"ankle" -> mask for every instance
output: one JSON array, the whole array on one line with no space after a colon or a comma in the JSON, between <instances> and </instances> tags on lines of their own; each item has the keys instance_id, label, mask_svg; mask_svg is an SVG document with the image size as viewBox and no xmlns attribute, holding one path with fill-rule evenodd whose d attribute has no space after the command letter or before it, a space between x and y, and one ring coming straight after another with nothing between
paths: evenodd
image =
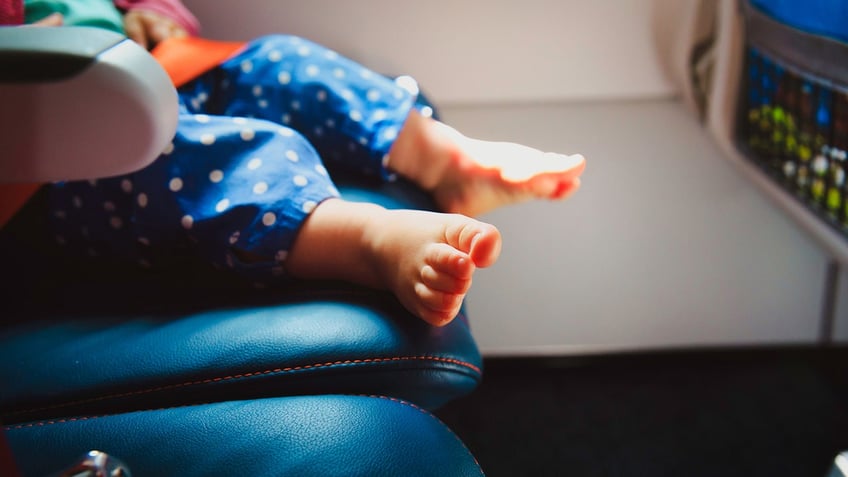
<instances>
[{"instance_id":1,"label":"ankle","mask_svg":"<svg viewBox=\"0 0 848 477\"><path fill-rule=\"evenodd\" d=\"M411 110L398 136L389 153L389 158L386 167L403 177L413 182L424 190L431 191L440 184L447 168L453 157L452 149L439 129L435 120L421 115L415 110Z\"/></svg>"},{"instance_id":2,"label":"ankle","mask_svg":"<svg viewBox=\"0 0 848 477\"><path fill-rule=\"evenodd\" d=\"M363 280L374 261L371 250L369 230L374 227L372 217L385 209L373 204L348 202L340 199L329 199L318 206L303 224L287 260L287 268L293 277L308 279L334 279L345 280L366 285L373 285Z\"/></svg>"}]
</instances>

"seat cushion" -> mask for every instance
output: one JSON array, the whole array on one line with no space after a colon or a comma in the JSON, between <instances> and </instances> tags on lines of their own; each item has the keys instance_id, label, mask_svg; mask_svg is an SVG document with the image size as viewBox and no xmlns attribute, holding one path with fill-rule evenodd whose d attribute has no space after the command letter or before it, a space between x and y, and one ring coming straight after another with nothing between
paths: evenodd
<instances>
[{"instance_id":1,"label":"seat cushion","mask_svg":"<svg viewBox=\"0 0 848 477\"><path fill-rule=\"evenodd\" d=\"M210 476L225 475L325 477L338 476L481 476L482 472L476 461L457 437L433 415L411 404L390 398L365 396L305 396L219 403L54 421L31 422L7 427L6 432L13 453L24 476L50 475L68 466L90 450L98 450L120 459L135 476Z\"/></svg>"},{"instance_id":2,"label":"seat cushion","mask_svg":"<svg viewBox=\"0 0 848 477\"><path fill-rule=\"evenodd\" d=\"M111 274L103 271L94 277L68 274L58 287L34 294L27 300L7 299L0 336L0 421L10 423L87 414L113 413L225 400L324 393L359 393L392 395L431 409L474 390L480 379L482 360L463 313L448 326L436 328L411 315L388 293L332 282L293 284L279 290L238 289L204 275ZM380 188L349 186L343 189L350 199L382 203L387 207L428 207L424 195L400 184L387 184Z\"/></svg>"}]
</instances>

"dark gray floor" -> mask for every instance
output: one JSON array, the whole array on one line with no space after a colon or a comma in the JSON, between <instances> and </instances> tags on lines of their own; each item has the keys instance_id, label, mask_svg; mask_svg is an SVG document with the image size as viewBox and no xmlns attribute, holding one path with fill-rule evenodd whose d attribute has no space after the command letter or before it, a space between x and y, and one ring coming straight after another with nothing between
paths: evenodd
<instances>
[{"instance_id":1,"label":"dark gray floor","mask_svg":"<svg viewBox=\"0 0 848 477\"><path fill-rule=\"evenodd\" d=\"M486 359L483 383L474 393L439 410L436 414L463 439L489 476L625 476L654 477L671 476L772 477L779 476L824 477L838 451L848 449L848 348L823 350L793 349L728 350L552 359Z\"/></svg>"}]
</instances>

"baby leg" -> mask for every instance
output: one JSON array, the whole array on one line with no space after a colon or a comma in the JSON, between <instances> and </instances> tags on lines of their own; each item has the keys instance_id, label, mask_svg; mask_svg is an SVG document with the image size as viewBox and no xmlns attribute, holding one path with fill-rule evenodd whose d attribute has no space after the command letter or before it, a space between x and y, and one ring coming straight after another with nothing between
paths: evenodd
<instances>
[{"instance_id":1,"label":"baby leg","mask_svg":"<svg viewBox=\"0 0 848 477\"><path fill-rule=\"evenodd\" d=\"M287 260L286 267L291 275L303 278L344 280L378 289L390 290L408 310L433 325L440 326L447 324L457 315L476 268L490 266L497 260L501 246L501 236L494 226L464 216L411 210L388 210L372 204L346 202L340 199L330 199L321 203L304 223Z\"/></svg>"}]
</instances>

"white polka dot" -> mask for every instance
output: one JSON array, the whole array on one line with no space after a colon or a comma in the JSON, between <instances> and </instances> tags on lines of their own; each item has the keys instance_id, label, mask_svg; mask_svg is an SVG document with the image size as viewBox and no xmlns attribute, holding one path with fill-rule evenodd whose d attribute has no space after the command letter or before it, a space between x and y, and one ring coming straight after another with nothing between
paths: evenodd
<instances>
[{"instance_id":1,"label":"white polka dot","mask_svg":"<svg viewBox=\"0 0 848 477\"><path fill-rule=\"evenodd\" d=\"M241 70L245 73L250 73L253 69L253 63L249 60L244 60L240 65Z\"/></svg>"},{"instance_id":2,"label":"white polka dot","mask_svg":"<svg viewBox=\"0 0 848 477\"><path fill-rule=\"evenodd\" d=\"M204 114L197 114L193 116L195 117L194 118L197 122L205 124L210 122L210 118L208 115Z\"/></svg>"},{"instance_id":3,"label":"white polka dot","mask_svg":"<svg viewBox=\"0 0 848 477\"><path fill-rule=\"evenodd\" d=\"M368 144L368 139L364 137L360 137L359 139L359 143L364 146L367 146Z\"/></svg>"},{"instance_id":4,"label":"white polka dot","mask_svg":"<svg viewBox=\"0 0 848 477\"><path fill-rule=\"evenodd\" d=\"M110 226L115 229L119 229L123 226L123 222L121 218L116 216L114 216L110 218Z\"/></svg>"},{"instance_id":5,"label":"white polka dot","mask_svg":"<svg viewBox=\"0 0 848 477\"><path fill-rule=\"evenodd\" d=\"M328 128L334 128L335 126L335 121L332 119L327 119L325 123Z\"/></svg>"},{"instance_id":6,"label":"white polka dot","mask_svg":"<svg viewBox=\"0 0 848 477\"><path fill-rule=\"evenodd\" d=\"M201 91L197 96L197 99L202 102L206 102L208 99L208 94L205 92Z\"/></svg>"},{"instance_id":7,"label":"white polka dot","mask_svg":"<svg viewBox=\"0 0 848 477\"><path fill-rule=\"evenodd\" d=\"M174 192L177 192L181 190L183 186L183 182L181 178L177 177L178 178L173 178L169 183L169 189Z\"/></svg>"},{"instance_id":8,"label":"white polka dot","mask_svg":"<svg viewBox=\"0 0 848 477\"><path fill-rule=\"evenodd\" d=\"M257 85L252 88L252 92L254 96L258 96L257 97L262 95L263 91L262 87L259 85Z\"/></svg>"},{"instance_id":9,"label":"white polka dot","mask_svg":"<svg viewBox=\"0 0 848 477\"><path fill-rule=\"evenodd\" d=\"M81 208L83 204L82 201L82 199L78 196L74 196L72 199L73 206L76 208Z\"/></svg>"},{"instance_id":10,"label":"white polka dot","mask_svg":"<svg viewBox=\"0 0 848 477\"><path fill-rule=\"evenodd\" d=\"M321 102L325 101L327 97L327 95L326 91L322 90L319 90L316 95L317 100Z\"/></svg>"},{"instance_id":11,"label":"white polka dot","mask_svg":"<svg viewBox=\"0 0 848 477\"><path fill-rule=\"evenodd\" d=\"M319 72L319 68L315 65L308 65L305 70L306 74L311 77L314 77L318 75L320 71Z\"/></svg>"},{"instance_id":12,"label":"white polka dot","mask_svg":"<svg viewBox=\"0 0 848 477\"><path fill-rule=\"evenodd\" d=\"M150 241L148 238L144 237L138 237L137 241L141 244L147 246L149 246L151 242Z\"/></svg>"},{"instance_id":13,"label":"white polka dot","mask_svg":"<svg viewBox=\"0 0 848 477\"><path fill-rule=\"evenodd\" d=\"M300 56L307 56L311 54L311 50L307 47L305 46L301 46L297 51Z\"/></svg>"},{"instance_id":14,"label":"white polka dot","mask_svg":"<svg viewBox=\"0 0 848 477\"><path fill-rule=\"evenodd\" d=\"M317 203L313 201L307 201L302 205L302 209L306 214L310 213L317 207Z\"/></svg>"},{"instance_id":15,"label":"white polka dot","mask_svg":"<svg viewBox=\"0 0 848 477\"><path fill-rule=\"evenodd\" d=\"M251 129L245 129L240 132L240 135L243 141L251 141L255 136L255 132Z\"/></svg>"},{"instance_id":16,"label":"white polka dot","mask_svg":"<svg viewBox=\"0 0 848 477\"><path fill-rule=\"evenodd\" d=\"M387 113L386 111L382 109L377 109L372 116L373 120L376 121L380 121L386 118L387 117Z\"/></svg>"},{"instance_id":17,"label":"white polka dot","mask_svg":"<svg viewBox=\"0 0 848 477\"><path fill-rule=\"evenodd\" d=\"M229 199L224 199L220 200L216 205L215 208L216 212L220 212L219 213L224 211L229 207L230 203Z\"/></svg>"},{"instance_id":18,"label":"white polka dot","mask_svg":"<svg viewBox=\"0 0 848 477\"><path fill-rule=\"evenodd\" d=\"M327 176L328 172L324 166L320 164L316 164L314 168L317 173L323 176Z\"/></svg>"},{"instance_id":19,"label":"white polka dot","mask_svg":"<svg viewBox=\"0 0 848 477\"><path fill-rule=\"evenodd\" d=\"M193 225L194 221L193 217L190 215L186 215L182 217L181 222L182 227L186 229L191 229Z\"/></svg>"},{"instance_id":20,"label":"white polka dot","mask_svg":"<svg viewBox=\"0 0 848 477\"><path fill-rule=\"evenodd\" d=\"M268 55L268 60L273 62L277 62L281 60L283 56L281 52L278 50L272 50Z\"/></svg>"},{"instance_id":21,"label":"white polka dot","mask_svg":"<svg viewBox=\"0 0 848 477\"><path fill-rule=\"evenodd\" d=\"M209 180L214 183L220 183L224 176L223 171L217 169L212 171L209 174Z\"/></svg>"},{"instance_id":22,"label":"white polka dot","mask_svg":"<svg viewBox=\"0 0 848 477\"><path fill-rule=\"evenodd\" d=\"M247 123L247 119L243 117L234 117L233 120L234 123L240 125L248 124Z\"/></svg>"},{"instance_id":23,"label":"white polka dot","mask_svg":"<svg viewBox=\"0 0 848 477\"><path fill-rule=\"evenodd\" d=\"M54 216L61 219L65 219L67 216L66 212L63 210L57 210L54 212Z\"/></svg>"},{"instance_id":24,"label":"white polka dot","mask_svg":"<svg viewBox=\"0 0 848 477\"><path fill-rule=\"evenodd\" d=\"M104 210L111 212L116 210L116 207L114 203L110 201L104 201L103 206Z\"/></svg>"},{"instance_id":25,"label":"white polka dot","mask_svg":"<svg viewBox=\"0 0 848 477\"><path fill-rule=\"evenodd\" d=\"M250 170L255 170L262 166L262 159L258 158L253 158L248 162L247 167Z\"/></svg>"},{"instance_id":26,"label":"white polka dot","mask_svg":"<svg viewBox=\"0 0 848 477\"><path fill-rule=\"evenodd\" d=\"M288 150L285 154L286 158L289 160L293 162L297 162L299 161L299 157L296 151L292 150Z\"/></svg>"},{"instance_id":27,"label":"white polka dot","mask_svg":"<svg viewBox=\"0 0 848 477\"><path fill-rule=\"evenodd\" d=\"M389 168L390 156L389 154L384 154L381 160L381 164L383 168L387 169Z\"/></svg>"},{"instance_id":28,"label":"white polka dot","mask_svg":"<svg viewBox=\"0 0 848 477\"><path fill-rule=\"evenodd\" d=\"M354 96L353 92L348 89L346 89L341 92L341 96L346 100L352 100Z\"/></svg>"},{"instance_id":29,"label":"white polka dot","mask_svg":"<svg viewBox=\"0 0 848 477\"><path fill-rule=\"evenodd\" d=\"M87 182L93 187L95 187L97 185L97 181L96 179L87 180L89 181Z\"/></svg>"},{"instance_id":30,"label":"white polka dot","mask_svg":"<svg viewBox=\"0 0 848 477\"><path fill-rule=\"evenodd\" d=\"M172 153L174 149L174 145L172 141L171 143L168 144L162 152L163 155L168 155Z\"/></svg>"},{"instance_id":31,"label":"white polka dot","mask_svg":"<svg viewBox=\"0 0 848 477\"><path fill-rule=\"evenodd\" d=\"M291 137L294 135L294 131L288 128L280 128L278 131L279 134L285 137Z\"/></svg>"},{"instance_id":32,"label":"white polka dot","mask_svg":"<svg viewBox=\"0 0 848 477\"><path fill-rule=\"evenodd\" d=\"M299 101L295 100L291 102L291 108L296 111L300 110L301 106L301 104Z\"/></svg>"},{"instance_id":33,"label":"white polka dot","mask_svg":"<svg viewBox=\"0 0 848 477\"><path fill-rule=\"evenodd\" d=\"M409 93L414 96L418 95L419 91L418 83L415 79L410 76L406 75L402 75L395 79L395 83L401 88ZM399 99L403 96L399 91L395 91L395 97Z\"/></svg>"},{"instance_id":34,"label":"white polka dot","mask_svg":"<svg viewBox=\"0 0 848 477\"><path fill-rule=\"evenodd\" d=\"M291 79L291 75L288 71L283 71L278 74L277 79L280 84L286 85L290 83Z\"/></svg>"},{"instance_id":35,"label":"white polka dot","mask_svg":"<svg viewBox=\"0 0 848 477\"><path fill-rule=\"evenodd\" d=\"M234 231L229 238L229 242L232 246L233 245L239 240L240 235L240 231Z\"/></svg>"},{"instance_id":36,"label":"white polka dot","mask_svg":"<svg viewBox=\"0 0 848 477\"><path fill-rule=\"evenodd\" d=\"M341 68L335 68L333 71L333 76L339 79L343 79L346 75L346 72Z\"/></svg>"},{"instance_id":37,"label":"white polka dot","mask_svg":"<svg viewBox=\"0 0 848 477\"><path fill-rule=\"evenodd\" d=\"M330 50L329 50L325 52L325 58L330 60L334 60L338 58L338 56L339 56L337 52Z\"/></svg>"},{"instance_id":38,"label":"white polka dot","mask_svg":"<svg viewBox=\"0 0 848 477\"><path fill-rule=\"evenodd\" d=\"M257 105L261 108L267 108L269 104L267 100L263 99L261 99L257 101Z\"/></svg>"},{"instance_id":39,"label":"white polka dot","mask_svg":"<svg viewBox=\"0 0 848 477\"><path fill-rule=\"evenodd\" d=\"M354 121L358 122L362 120L362 115L359 111L355 110L351 110L349 114L350 119Z\"/></svg>"},{"instance_id":40,"label":"white polka dot","mask_svg":"<svg viewBox=\"0 0 848 477\"><path fill-rule=\"evenodd\" d=\"M291 116L288 114L283 114L282 118L282 122L285 124L289 124L291 121Z\"/></svg>"},{"instance_id":41,"label":"white polka dot","mask_svg":"<svg viewBox=\"0 0 848 477\"><path fill-rule=\"evenodd\" d=\"M259 182L254 185L253 190L254 194L261 194L265 193L268 189L268 184L264 182Z\"/></svg>"},{"instance_id":42,"label":"white polka dot","mask_svg":"<svg viewBox=\"0 0 848 477\"><path fill-rule=\"evenodd\" d=\"M203 134L200 138L200 142L205 145L211 145L215 143L216 139L215 135L210 133L205 133L207 134Z\"/></svg>"},{"instance_id":43,"label":"white polka dot","mask_svg":"<svg viewBox=\"0 0 848 477\"><path fill-rule=\"evenodd\" d=\"M298 186L302 187L307 185L308 181L306 177L301 175L295 175L293 179L293 183Z\"/></svg>"},{"instance_id":44,"label":"white polka dot","mask_svg":"<svg viewBox=\"0 0 848 477\"><path fill-rule=\"evenodd\" d=\"M316 136L322 136L324 132L322 127L318 126L313 131Z\"/></svg>"},{"instance_id":45,"label":"white polka dot","mask_svg":"<svg viewBox=\"0 0 848 477\"><path fill-rule=\"evenodd\" d=\"M393 141L397 137L398 133L397 129L393 127L391 127L386 129L383 133L384 140L385 139L389 141Z\"/></svg>"},{"instance_id":46,"label":"white polka dot","mask_svg":"<svg viewBox=\"0 0 848 477\"><path fill-rule=\"evenodd\" d=\"M284 250L279 250L275 255L275 260L278 262L283 262L287 259L288 255L288 251Z\"/></svg>"},{"instance_id":47,"label":"white polka dot","mask_svg":"<svg viewBox=\"0 0 848 477\"><path fill-rule=\"evenodd\" d=\"M369 70L365 69L364 69L360 71L360 76L364 79L368 79L372 77L373 76L373 72Z\"/></svg>"},{"instance_id":48,"label":"white polka dot","mask_svg":"<svg viewBox=\"0 0 848 477\"><path fill-rule=\"evenodd\" d=\"M379 100L381 95L379 91L375 89L372 89L367 92L366 96L369 101L375 102Z\"/></svg>"},{"instance_id":49,"label":"white polka dot","mask_svg":"<svg viewBox=\"0 0 848 477\"><path fill-rule=\"evenodd\" d=\"M137 197L137 202L139 206L143 208L147 206L148 202L148 198L146 194L144 193L139 193Z\"/></svg>"},{"instance_id":50,"label":"white polka dot","mask_svg":"<svg viewBox=\"0 0 848 477\"><path fill-rule=\"evenodd\" d=\"M273 225L276 221L276 216L273 212L268 212L263 215L262 220L263 224L267 226L269 226Z\"/></svg>"},{"instance_id":51,"label":"white polka dot","mask_svg":"<svg viewBox=\"0 0 848 477\"><path fill-rule=\"evenodd\" d=\"M429 118L433 116L434 112L433 108L429 106L425 106L421 108L420 113L423 117Z\"/></svg>"}]
</instances>

